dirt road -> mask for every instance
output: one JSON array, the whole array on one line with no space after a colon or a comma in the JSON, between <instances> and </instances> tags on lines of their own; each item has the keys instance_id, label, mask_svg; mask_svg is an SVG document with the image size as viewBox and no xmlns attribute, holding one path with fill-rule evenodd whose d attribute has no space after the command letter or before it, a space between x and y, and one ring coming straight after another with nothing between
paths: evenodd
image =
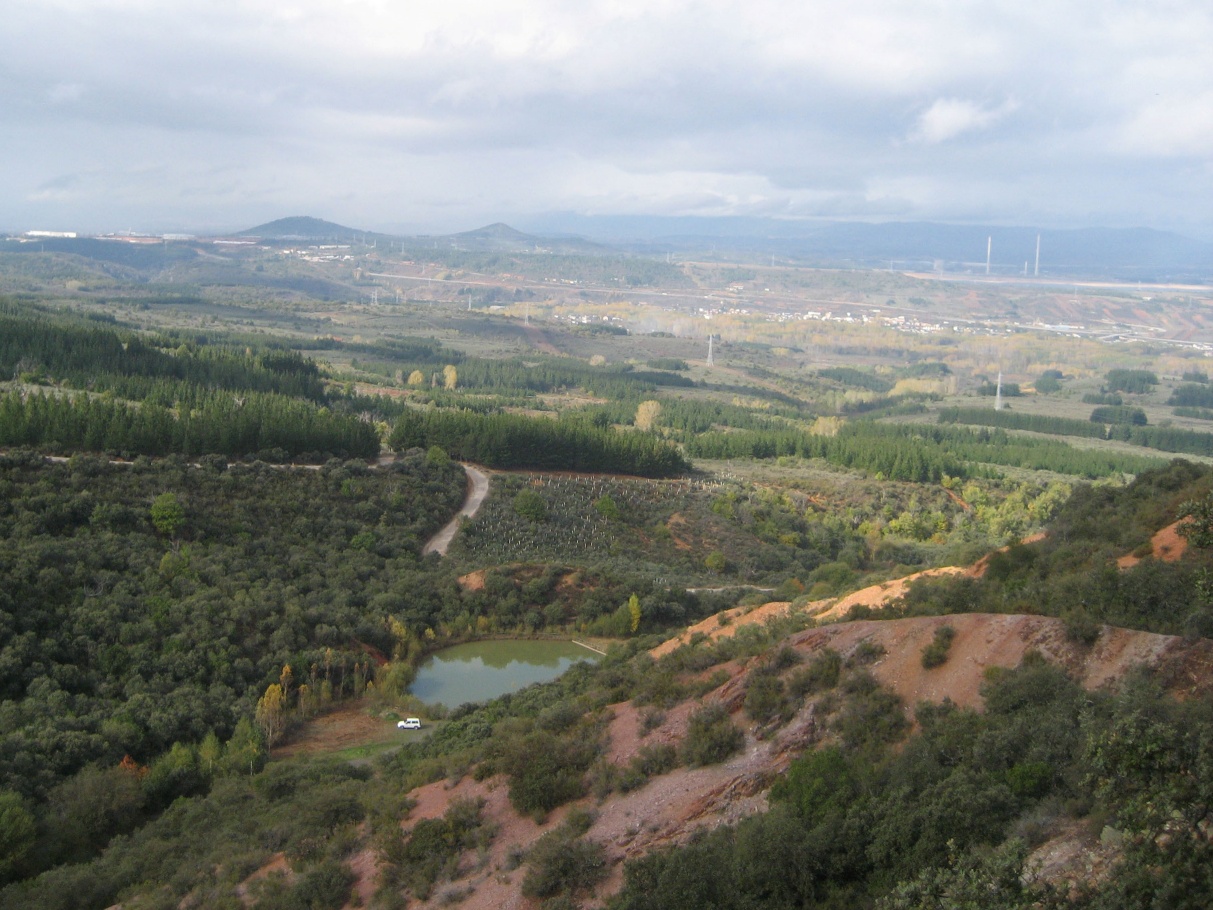
<instances>
[{"instance_id":1,"label":"dirt road","mask_svg":"<svg viewBox=\"0 0 1213 910\"><path fill-rule=\"evenodd\" d=\"M462 518L474 516L488 493L489 487L489 477L480 470L468 464L462 464L472 486L458 514L433 537L428 541L423 549L423 554L434 552L444 556L459 527Z\"/></svg>"}]
</instances>

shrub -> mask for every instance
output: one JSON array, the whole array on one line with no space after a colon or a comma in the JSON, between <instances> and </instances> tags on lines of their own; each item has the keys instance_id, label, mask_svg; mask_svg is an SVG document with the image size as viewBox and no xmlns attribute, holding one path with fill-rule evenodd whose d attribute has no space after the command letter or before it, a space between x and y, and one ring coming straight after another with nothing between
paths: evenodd
<instances>
[{"instance_id":1,"label":"shrub","mask_svg":"<svg viewBox=\"0 0 1213 910\"><path fill-rule=\"evenodd\" d=\"M658 708L669 708L685 699L689 693L688 688L681 683L672 669L663 666L648 671L639 682L633 701L636 705L652 705Z\"/></svg>"},{"instance_id":2,"label":"shrub","mask_svg":"<svg viewBox=\"0 0 1213 910\"><path fill-rule=\"evenodd\" d=\"M1061 615L1067 638L1075 643L1088 646L1093 644L1098 639L1101 629L1100 624L1093 618L1085 607L1079 606L1064 610Z\"/></svg>"},{"instance_id":3,"label":"shrub","mask_svg":"<svg viewBox=\"0 0 1213 910\"><path fill-rule=\"evenodd\" d=\"M589 890L607 875L606 851L597 842L571 837L568 831L559 829L542 837L529 852L527 859L529 868L522 884L522 893L527 897L550 898L563 894L575 894Z\"/></svg>"},{"instance_id":4,"label":"shrub","mask_svg":"<svg viewBox=\"0 0 1213 910\"><path fill-rule=\"evenodd\" d=\"M924 648L921 657L921 662L924 669L931 669L946 663L952 642L955 636L955 631L953 627L946 625L936 629L932 642Z\"/></svg>"},{"instance_id":5,"label":"shrub","mask_svg":"<svg viewBox=\"0 0 1213 910\"><path fill-rule=\"evenodd\" d=\"M594 501L594 508L600 515L609 520L621 520L622 514L618 506L612 497L608 494L605 494Z\"/></svg>"},{"instance_id":6,"label":"shrub","mask_svg":"<svg viewBox=\"0 0 1213 910\"><path fill-rule=\"evenodd\" d=\"M767 672L763 673L755 672L751 676L746 692L744 704L746 712L754 721L761 724L769 722L782 713L785 705L785 683L772 673Z\"/></svg>"},{"instance_id":7,"label":"shrub","mask_svg":"<svg viewBox=\"0 0 1213 910\"><path fill-rule=\"evenodd\" d=\"M461 851L473 846L486 846L494 832L483 827L481 814L484 801L464 799L453 802L443 817L418 821L402 844L391 846L384 852L387 862L396 867L415 896L424 901L440 878L453 878Z\"/></svg>"},{"instance_id":8,"label":"shrub","mask_svg":"<svg viewBox=\"0 0 1213 910\"><path fill-rule=\"evenodd\" d=\"M676 748L669 744L655 744L642 747L631 760L629 767L635 774L641 778L641 783L634 786L625 787L621 786L622 790L635 789L649 778L667 773L675 769L678 765L678 757Z\"/></svg>"},{"instance_id":9,"label":"shrub","mask_svg":"<svg viewBox=\"0 0 1213 910\"><path fill-rule=\"evenodd\" d=\"M343 863L328 861L305 873L293 889L292 901L295 905L313 910L336 910L346 904L355 880L354 874Z\"/></svg>"},{"instance_id":10,"label":"shrub","mask_svg":"<svg viewBox=\"0 0 1213 910\"><path fill-rule=\"evenodd\" d=\"M802 657L796 650L789 646L785 645L775 654L771 666L777 673L799 664L803 661Z\"/></svg>"},{"instance_id":11,"label":"shrub","mask_svg":"<svg viewBox=\"0 0 1213 910\"><path fill-rule=\"evenodd\" d=\"M529 489L524 489L514 496L513 504L515 512L521 517L533 523L539 523L545 521L547 517L547 510L543 498L536 491Z\"/></svg>"},{"instance_id":12,"label":"shrub","mask_svg":"<svg viewBox=\"0 0 1213 910\"><path fill-rule=\"evenodd\" d=\"M848 677L843 688L849 695L834 725L845 746L851 749L866 749L877 748L897 740L907 731L909 724L903 713L901 699L894 693L881 687L876 679L865 671Z\"/></svg>"},{"instance_id":13,"label":"shrub","mask_svg":"<svg viewBox=\"0 0 1213 910\"><path fill-rule=\"evenodd\" d=\"M865 666L876 661L887 653L886 648L880 643L865 639L858 644L847 662L848 666L852 667Z\"/></svg>"},{"instance_id":14,"label":"shrub","mask_svg":"<svg viewBox=\"0 0 1213 910\"><path fill-rule=\"evenodd\" d=\"M610 794L616 790L626 791L640 786L642 782L634 784L630 779L630 773L628 769L622 769L604 758L594 763L589 770L586 779L588 790L598 800L605 800Z\"/></svg>"},{"instance_id":15,"label":"shrub","mask_svg":"<svg viewBox=\"0 0 1213 910\"><path fill-rule=\"evenodd\" d=\"M728 673L722 669L718 669L709 676L693 685L691 691L695 697L700 698L713 691L726 683L730 678Z\"/></svg>"},{"instance_id":16,"label":"shrub","mask_svg":"<svg viewBox=\"0 0 1213 910\"><path fill-rule=\"evenodd\" d=\"M842 666L842 657L832 649L825 649L814 657L807 666L793 674L788 683L789 694L796 698L802 698L807 695L834 688L838 683Z\"/></svg>"},{"instance_id":17,"label":"shrub","mask_svg":"<svg viewBox=\"0 0 1213 910\"><path fill-rule=\"evenodd\" d=\"M793 762L785 775L781 776L771 788L770 796L772 803L784 803L790 805L808 826L818 824L831 815L840 817L845 813L848 802L858 789L858 782L848 757L839 748L827 746L818 750L808 752Z\"/></svg>"},{"instance_id":18,"label":"shrub","mask_svg":"<svg viewBox=\"0 0 1213 910\"><path fill-rule=\"evenodd\" d=\"M542 815L563 804L582 795L585 788L583 776L598 752L597 744L574 731L559 737L545 731L536 731L505 745L501 766L510 776L509 798L513 806L520 812Z\"/></svg>"},{"instance_id":19,"label":"shrub","mask_svg":"<svg viewBox=\"0 0 1213 910\"><path fill-rule=\"evenodd\" d=\"M686 737L682 743L681 756L684 762L693 767L717 763L723 761L743 747L745 739L741 730L734 725L726 709L720 704L711 704L703 707L691 714Z\"/></svg>"},{"instance_id":20,"label":"shrub","mask_svg":"<svg viewBox=\"0 0 1213 910\"><path fill-rule=\"evenodd\" d=\"M646 736L654 730L660 727L665 722L666 716L664 712L653 708L649 708L642 712L640 716L640 734L642 737Z\"/></svg>"}]
</instances>

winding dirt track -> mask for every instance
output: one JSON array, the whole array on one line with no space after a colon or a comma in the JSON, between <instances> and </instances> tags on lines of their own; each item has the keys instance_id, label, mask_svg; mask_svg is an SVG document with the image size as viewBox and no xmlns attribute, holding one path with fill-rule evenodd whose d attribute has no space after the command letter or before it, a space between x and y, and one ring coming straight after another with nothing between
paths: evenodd
<instances>
[{"instance_id":1,"label":"winding dirt track","mask_svg":"<svg viewBox=\"0 0 1213 910\"><path fill-rule=\"evenodd\" d=\"M489 480L487 475L476 467L465 463L463 467L470 481L470 489L458 514L425 544L422 554L435 553L444 556L458 530L463 517L473 518L489 491Z\"/></svg>"}]
</instances>

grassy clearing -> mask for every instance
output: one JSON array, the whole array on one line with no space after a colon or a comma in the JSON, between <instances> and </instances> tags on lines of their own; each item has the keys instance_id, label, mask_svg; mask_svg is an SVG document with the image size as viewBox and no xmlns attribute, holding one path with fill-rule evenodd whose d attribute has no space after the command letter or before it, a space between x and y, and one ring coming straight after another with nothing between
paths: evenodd
<instances>
[{"instance_id":1,"label":"grassy clearing","mask_svg":"<svg viewBox=\"0 0 1213 910\"><path fill-rule=\"evenodd\" d=\"M302 723L284 745L274 750L273 756L277 761L307 755L329 755L345 759L366 758L407 743L420 742L433 733L433 724L428 721L420 731L400 730L395 725L404 715L394 710L381 708L370 697L364 697Z\"/></svg>"}]
</instances>

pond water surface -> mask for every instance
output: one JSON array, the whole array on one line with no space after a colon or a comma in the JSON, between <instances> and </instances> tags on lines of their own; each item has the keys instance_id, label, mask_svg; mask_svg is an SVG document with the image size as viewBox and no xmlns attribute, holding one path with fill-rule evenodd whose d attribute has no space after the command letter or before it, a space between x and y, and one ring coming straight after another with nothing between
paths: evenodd
<instances>
[{"instance_id":1,"label":"pond water surface","mask_svg":"<svg viewBox=\"0 0 1213 910\"><path fill-rule=\"evenodd\" d=\"M568 641L512 640L488 640L457 645L432 654L420 667L409 692L428 704L438 702L450 708L469 702L483 702L536 683L554 679L579 660L598 661L600 654Z\"/></svg>"}]
</instances>

